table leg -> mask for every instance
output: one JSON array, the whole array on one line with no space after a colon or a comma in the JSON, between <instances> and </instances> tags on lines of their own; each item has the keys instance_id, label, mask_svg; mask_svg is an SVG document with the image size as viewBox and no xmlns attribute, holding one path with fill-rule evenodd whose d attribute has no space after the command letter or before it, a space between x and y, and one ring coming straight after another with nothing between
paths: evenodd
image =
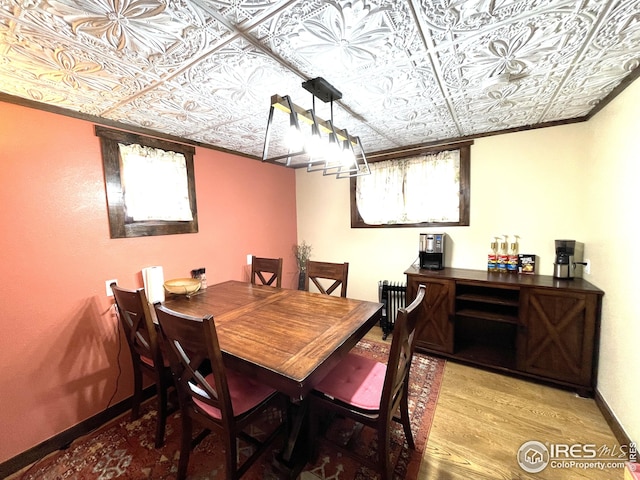
<instances>
[{"instance_id":1,"label":"table leg","mask_svg":"<svg viewBox=\"0 0 640 480\"><path fill-rule=\"evenodd\" d=\"M309 409L308 404L308 400L291 401L288 408L289 420L289 429L286 441L281 452L277 457L275 466L277 470L284 474L291 479L295 479L306 465L310 451L306 441L307 429L308 428L307 415Z\"/></svg>"}]
</instances>

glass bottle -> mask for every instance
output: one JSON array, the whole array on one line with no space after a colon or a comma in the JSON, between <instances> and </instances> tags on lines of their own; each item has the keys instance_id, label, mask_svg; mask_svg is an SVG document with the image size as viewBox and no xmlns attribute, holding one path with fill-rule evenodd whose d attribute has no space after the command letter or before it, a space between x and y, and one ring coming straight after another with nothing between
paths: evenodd
<instances>
[{"instance_id":1,"label":"glass bottle","mask_svg":"<svg viewBox=\"0 0 640 480\"><path fill-rule=\"evenodd\" d=\"M507 246L508 244L506 236L501 243L500 241L500 248L498 254L498 272L502 274L503 273L507 273L508 255Z\"/></svg>"},{"instance_id":2,"label":"glass bottle","mask_svg":"<svg viewBox=\"0 0 640 480\"><path fill-rule=\"evenodd\" d=\"M498 262L497 253L497 248L498 244L497 240L490 243L490 249L488 253L488 263L487 268L488 272L497 272L497 260Z\"/></svg>"},{"instance_id":3,"label":"glass bottle","mask_svg":"<svg viewBox=\"0 0 640 480\"><path fill-rule=\"evenodd\" d=\"M507 270L509 274L514 274L518 273L518 247L517 236L515 241L510 244L510 247L508 257Z\"/></svg>"}]
</instances>

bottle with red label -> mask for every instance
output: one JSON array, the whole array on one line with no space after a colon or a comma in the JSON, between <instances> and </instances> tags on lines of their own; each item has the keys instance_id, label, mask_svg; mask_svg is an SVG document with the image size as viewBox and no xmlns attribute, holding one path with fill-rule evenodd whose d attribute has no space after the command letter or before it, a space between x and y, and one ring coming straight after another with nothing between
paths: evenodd
<instances>
[{"instance_id":1,"label":"bottle with red label","mask_svg":"<svg viewBox=\"0 0 640 480\"><path fill-rule=\"evenodd\" d=\"M498 258L497 265L499 273L507 273L508 257L508 252L507 248L508 244L507 236L505 235L503 240L500 244L500 247L498 253Z\"/></svg>"},{"instance_id":2,"label":"bottle with red label","mask_svg":"<svg viewBox=\"0 0 640 480\"><path fill-rule=\"evenodd\" d=\"M515 241L510 244L510 248L508 254L507 269L508 273L513 274L518 273L518 269L519 257L518 253L519 248L518 243L518 236L514 236Z\"/></svg>"},{"instance_id":3,"label":"bottle with red label","mask_svg":"<svg viewBox=\"0 0 640 480\"><path fill-rule=\"evenodd\" d=\"M497 237L495 237L495 241L491 242L490 247L488 254L488 261L487 272L497 272L498 267L497 266L498 257L497 248L498 246Z\"/></svg>"}]
</instances>

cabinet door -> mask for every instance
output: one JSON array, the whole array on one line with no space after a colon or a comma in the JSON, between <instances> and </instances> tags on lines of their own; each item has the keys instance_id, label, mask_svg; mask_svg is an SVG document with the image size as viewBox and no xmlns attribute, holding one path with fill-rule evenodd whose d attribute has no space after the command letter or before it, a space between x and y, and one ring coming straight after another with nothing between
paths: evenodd
<instances>
[{"instance_id":1,"label":"cabinet door","mask_svg":"<svg viewBox=\"0 0 640 480\"><path fill-rule=\"evenodd\" d=\"M453 353L453 342L454 336L452 319L455 296L455 283L449 280L429 279L418 277L409 277L407 288L408 300L415 298L419 284L424 284L426 288L425 299L419 307L419 318L416 330L416 346L431 350L440 351L446 353Z\"/></svg>"},{"instance_id":2,"label":"cabinet door","mask_svg":"<svg viewBox=\"0 0 640 480\"><path fill-rule=\"evenodd\" d=\"M518 365L520 369L530 373L589 387L592 379L595 326L598 306L597 295L524 288L521 292L521 317L522 328L518 352Z\"/></svg>"}]
</instances>

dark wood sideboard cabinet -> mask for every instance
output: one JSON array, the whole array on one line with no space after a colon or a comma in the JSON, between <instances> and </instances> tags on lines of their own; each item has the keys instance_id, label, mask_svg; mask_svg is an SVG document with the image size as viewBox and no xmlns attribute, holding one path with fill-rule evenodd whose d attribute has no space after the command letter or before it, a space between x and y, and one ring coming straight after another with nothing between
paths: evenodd
<instances>
[{"instance_id":1,"label":"dark wood sideboard cabinet","mask_svg":"<svg viewBox=\"0 0 640 480\"><path fill-rule=\"evenodd\" d=\"M451 268L436 271L420 269L412 265L407 271L407 300L414 299L420 283L426 286L425 300L419 308L421 317L417 332L416 347L419 351L443 356L470 364L519 375L576 390L581 396L592 396L595 388L602 297L604 292L583 279L559 280L551 276L491 273L483 271Z\"/></svg>"}]
</instances>

